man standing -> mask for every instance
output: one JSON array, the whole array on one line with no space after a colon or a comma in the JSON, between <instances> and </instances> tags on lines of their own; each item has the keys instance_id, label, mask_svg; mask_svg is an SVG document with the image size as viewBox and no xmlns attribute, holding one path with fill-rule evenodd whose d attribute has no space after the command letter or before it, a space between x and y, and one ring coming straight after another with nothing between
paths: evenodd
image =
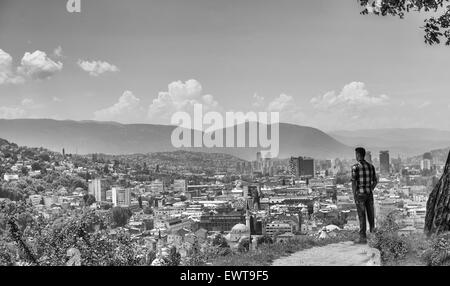
<instances>
[{"instance_id":1,"label":"man standing","mask_svg":"<svg viewBox=\"0 0 450 286\"><path fill-rule=\"evenodd\" d=\"M367 218L369 222L370 232L374 232L375 224L374 203L373 192L378 182L374 166L366 161L365 160L366 150L360 147L355 149L357 164L353 165L352 170L352 188L360 225L360 236L356 243L367 243L366 228L366 212L367 214Z\"/></svg>"}]
</instances>

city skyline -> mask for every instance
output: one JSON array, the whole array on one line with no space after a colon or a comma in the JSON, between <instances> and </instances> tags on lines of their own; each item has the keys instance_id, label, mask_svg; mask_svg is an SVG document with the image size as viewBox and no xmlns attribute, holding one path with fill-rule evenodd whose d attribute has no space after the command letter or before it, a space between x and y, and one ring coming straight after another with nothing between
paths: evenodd
<instances>
[{"instance_id":1,"label":"city skyline","mask_svg":"<svg viewBox=\"0 0 450 286\"><path fill-rule=\"evenodd\" d=\"M448 47L431 47L424 44L422 26L424 15L412 13L403 20L360 15L362 8L353 1L285 1L274 3L267 1L153 1L126 3L115 1L82 1L82 13L69 14L65 9L65 1L16 1L2 0L0 4L0 118L49 118L61 120L96 120L129 123L170 124L170 115L177 111L189 111L194 103L201 103L210 111L279 111L283 122L315 127L325 131L387 128L391 127L448 129L442 122L448 122L450 106L446 97L448 86L445 75Z\"/></svg>"}]
</instances>

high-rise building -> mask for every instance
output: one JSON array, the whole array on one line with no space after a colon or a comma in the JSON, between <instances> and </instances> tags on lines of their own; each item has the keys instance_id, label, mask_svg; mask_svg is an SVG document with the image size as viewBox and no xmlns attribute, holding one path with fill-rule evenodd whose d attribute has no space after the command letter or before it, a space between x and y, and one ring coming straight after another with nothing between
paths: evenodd
<instances>
[{"instance_id":1,"label":"high-rise building","mask_svg":"<svg viewBox=\"0 0 450 286\"><path fill-rule=\"evenodd\" d=\"M256 160L259 164L262 160L262 153L261 152L257 152L256 155Z\"/></svg>"},{"instance_id":2,"label":"high-rise building","mask_svg":"<svg viewBox=\"0 0 450 286\"><path fill-rule=\"evenodd\" d=\"M432 162L430 159L423 159L421 162L421 170L431 170Z\"/></svg>"},{"instance_id":3,"label":"high-rise building","mask_svg":"<svg viewBox=\"0 0 450 286\"><path fill-rule=\"evenodd\" d=\"M372 164L372 155L370 151L367 151L365 157L365 161L366 161Z\"/></svg>"},{"instance_id":4,"label":"high-rise building","mask_svg":"<svg viewBox=\"0 0 450 286\"><path fill-rule=\"evenodd\" d=\"M291 157L289 163L290 174L296 177L314 177L315 171L315 167L314 160L313 158L301 157Z\"/></svg>"},{"instance_id":5,"label":"high-rise building","mask_svg":"<svg viewBox=\"0 0 450 286\"><path fill-rule=\"evenodd\" d=\"M431 152L426 152L428 153L424 153L423 158L424 160L427 159L431 161L433 160L433 157Z\"/></svg>"},{"instance_id":6,"label":"high-rise building","mask_svg":"<svg viewBox=\"0 0 450 286\"><path fill-rule=\"evenodd\" d=\"M390 174L390 162L389 151L380 151L380 173L386 175Z\"/></svg>"},{"instance_id":7,"label":"high-rise building","mask_svg":"<svg viewBox=\"0 0 450 286\"><path fill-rule=\"evenodd\" d=\"M88 190L89 194L93 195L94 196L96 201L98 202L102 201L106 201L106 190L102 190L102 180L100 179L94 179L89 181Z\"/></svg>"},{"instance_id":8,"label":"high-rise building","mask_svg":"<svg viewBox=\"0 0 450 286\"><path fill-rule=\"evenodd\" d=\"M117 187L113 187L112 190L112 201L114 206L130 206L131 202L131 193L130 189L126 189Z\"/></svg>"},{"instance_id":9,"label":"high-rise building","mask_svg":"<svg viewBox=\"0 0 450 286\"><path fill-rule=\"evenodd\" d=\"M291 176L299 177L298 176L298 158L294 157L291 157L289 161L289 172Z\"/></svg>"},{"instance_id":10,"label":"high-rise building","mask_svg":"<svg viewBox=\"0 0 450 286\"><path fill-rule=\"evenodd\" d=\"M394 158L391 160L394 170L395 173L400 173L402 165L402 161L399 155L397 159Z\"/></svg>"},{"instance_id":11,"label":"high-rise building","mask_svg":"<svg viewBox=\"0 0 450 286\"><path fill-rule=\"evenodd\" d=\"M311 158L299 157L299 164L300 172L300 176L305 176L314 177L315 174L314 159Z\"/></svg>"}]
</instances>

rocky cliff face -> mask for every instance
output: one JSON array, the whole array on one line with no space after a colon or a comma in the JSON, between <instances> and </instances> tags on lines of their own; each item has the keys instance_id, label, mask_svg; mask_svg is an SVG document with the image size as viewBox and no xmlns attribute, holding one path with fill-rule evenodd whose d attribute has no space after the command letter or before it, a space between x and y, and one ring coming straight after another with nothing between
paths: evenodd
<instances>
[{"instance_id":1,"label":"rocky cliff face","mask_svg":"<svg viewBox=\"0 0 450 286\"><path fill-rule=\"evenodd\" d=\"M442 232L450 231L450 152L445 166L443 175L432 191L429 198L427 202L427 206L425 222L425 231L428 235L441 233Z\"/></svg>"}]
</instances>

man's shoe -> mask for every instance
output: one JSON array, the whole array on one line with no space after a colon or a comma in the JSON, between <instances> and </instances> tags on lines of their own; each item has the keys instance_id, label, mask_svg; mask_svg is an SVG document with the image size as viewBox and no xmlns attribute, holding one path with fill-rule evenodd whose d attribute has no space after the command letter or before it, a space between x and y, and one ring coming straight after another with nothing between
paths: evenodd
<instances>
[{"instance_id":1,"label":"man's shoe","mask_svg":"<svg viewBox=\"0 0 450 286\"><path fill-rule=\"evenodd\" d=\"M367 239L365 238L360 238L356 240L353 242L356 244L367 244Z\"/></svg>"}]
</instances>

